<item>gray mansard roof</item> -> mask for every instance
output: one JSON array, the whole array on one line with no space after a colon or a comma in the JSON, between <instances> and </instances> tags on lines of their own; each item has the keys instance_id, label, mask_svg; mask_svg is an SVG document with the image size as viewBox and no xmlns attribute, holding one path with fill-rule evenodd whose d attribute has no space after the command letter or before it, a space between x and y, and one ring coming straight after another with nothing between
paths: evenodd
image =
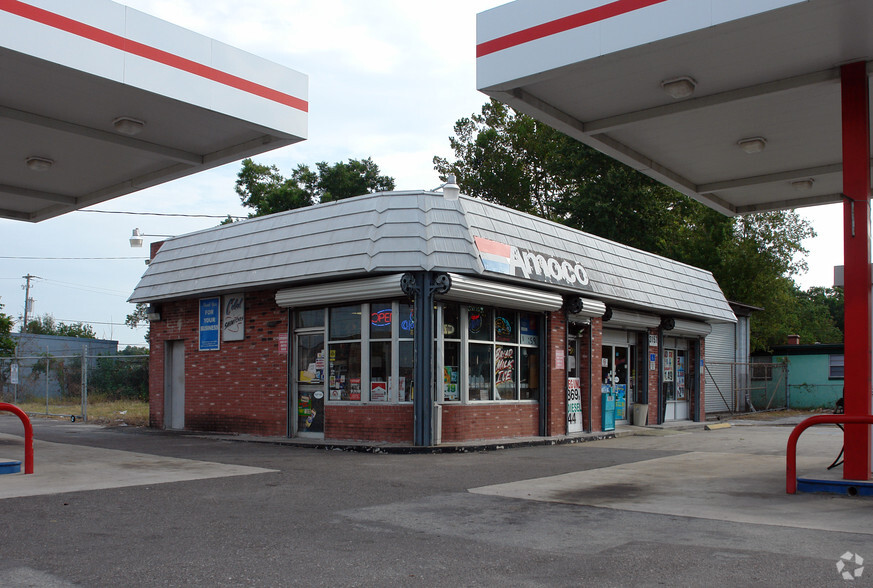
<instances>
[{"instance_id":1,"label":"gray mansard roof","mask_svg":"<svg viewBox=\"0 0 873 588\"><path fill-rule=\"evenodd\" d=\"M390 192L362 196L234 223L170 239L162 246L129 299L133 302L149 302L272 287L285 288L300 284L409 271L442 271L498 279L568 294L574 293L619 306L690 317L713 322L737 320L710 272L587 234L546 220L462 195L459 200L446 200L437 192ZM574 260L586 269L590 283L583 289L565 285L532 282L485 270L474 239L478 237L558 258Z\"/></svg>"}]
</instances>

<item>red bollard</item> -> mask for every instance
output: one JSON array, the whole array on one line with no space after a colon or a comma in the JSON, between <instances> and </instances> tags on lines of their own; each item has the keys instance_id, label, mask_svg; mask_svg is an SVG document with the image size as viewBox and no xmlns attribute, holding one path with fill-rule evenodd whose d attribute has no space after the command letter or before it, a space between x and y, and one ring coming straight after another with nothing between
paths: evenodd
<instances>
[{"instance_id":1,"label":"red bollard","mask_svg":"<svg viewBox=\"0 0 873 588\"><path fill-rule=\"evenodd\" d=\"M29 418L26 413L16 406L8 403L0 403L0 411L10 412L18 416L24 425L25 433L25 459L24 463L25 469L24 474L34 474L33 445L33 429Z\"/></svg>"}]
</instances>

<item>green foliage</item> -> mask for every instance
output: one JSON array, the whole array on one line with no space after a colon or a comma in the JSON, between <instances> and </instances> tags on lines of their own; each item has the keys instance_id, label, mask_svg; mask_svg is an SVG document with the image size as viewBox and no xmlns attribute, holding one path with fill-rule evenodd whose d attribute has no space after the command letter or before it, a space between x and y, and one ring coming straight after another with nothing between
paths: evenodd
<instances>
[{"instance_id":1,"label":"green foliage","mask_svg":"<svg viewBox=\"0 0 873 588\"><path fill-rule=\"evenodd\" d=\"M147 315L148 305L147 303L137 303L133 312L125 317L125 324L131 328L135 328L142 323L148 325L149 323ZM148 329L144 337L147 342L149 341L150 329ZM224 220L221 224L227 224ZM232 221L228 215L228 220Z\"/></svg>"},{"instance_id":2,"label":"green foliage","mask_svg":"<svg viewBox=\"0 0 873 588\"><path fill-rule=\"evenodd\" d=\"M711 271L728 299L765 308L752 317L752 346L756 351L784 341L786 330L799 330L797 316L805 315L819 338L833 338L836 334L819 321L812 321L809 308L800 312L797 291L792 278L804 269L802 240L815 235L810 225L793 211L759 213L737 218L726 217L585 145L494 100L483 106L480 113L458 120L449 141L456 159L434 157L435 168L443 178L452 173L465 194L559 222L577 229ZM816 297L808 303L813 306L823 301Z\"/></svg>"},{"instance_id":3,"label":"green foliage","mask_svg":"<svg viewBox=\"0 0 873 588\"><path fill-rule=\"evenodd\" d=\"M12 329L14 324L12 318L4 313L0 312L0 356L9 356L14 355L15 343L11 336ZM0 309L2 309L4 305L0 305Z\"/></svg>"},{"instance_id":4,"label":"green foliage","mask_svg":"<svg viewBox=\"0 0 873 588\"><path fill-rule=\"evenodd\" d=\"M44 352L38 361L32 365L29 377L32 383L38 381L40 376L44 374L53 376L58 385L62 398L79 397L81 393L82 369L82 357L68 357L60 358Z\"/></svg>"},{"instance_id":5,"label":"green foliage","mask_svg":"<svg viewBox=\"0 0 873 588\"><path fill-rule=\"evenodd\" d=\"M349 159L347 163L339 162L332 165L322 162L316 163L316 171L311 170L308 165L300 164L294 169L290 178L282 177L277 167L257 164L251 159L244 159L234 189L240 197L243 205L254 210L249 216L255 217L309 206L317 202L327 202L380 191L394 190L394 181L391 177L379 175L379 167L368 157L364 160Z\"/></svg>"},{"instance_id":6,"label":"green foliage","mask_svg":"<svg viewBox=\"0 0 873 588\"><path fill-rule=\"evenodd\" d=\"M96 369L89 373L89 396L95 396L103 400L122 400L129 399L147 402L148 398L149 379L148 360L148 349L129 346L113 357L98 357L96 361Z\"/></svg>"},{"instance_id":7,"label":"green foliage","mask_svg":"<svg viewBox=\"0 0 873 588\"><path fill-rule=\"evenodd\" d=\"M27 327L27 333L33 334L85 338L92 339L97 339L94 329L90 325L80 322L66 324L62 322L58 322L49 314L45 314L28 322Z\"/></svg>"}]
</instances>

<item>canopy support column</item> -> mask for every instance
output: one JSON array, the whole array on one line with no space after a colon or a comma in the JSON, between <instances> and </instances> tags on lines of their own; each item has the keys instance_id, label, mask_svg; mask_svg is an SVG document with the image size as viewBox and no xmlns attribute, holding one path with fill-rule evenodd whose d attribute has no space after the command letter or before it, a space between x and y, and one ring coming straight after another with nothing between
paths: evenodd
<instances>
[{"instance_id":1,"label":"canopy support column","mask_svg":"<svg viewBox=\"0 0 873 588\"><path fill-rule=\"evenodd\" d=\"M868 82L865 62L855 62L841 67L842 135L843 164L845 301L845 352L844 409L847 416L871 415L871 374L873 337L871 291L870 249L871 245L870 218L870 144ZM869 480L871 476L871 436L869 424L846 424L844 437L845 457L843 472L844 479Z\"/></svg>"}]
</instances>

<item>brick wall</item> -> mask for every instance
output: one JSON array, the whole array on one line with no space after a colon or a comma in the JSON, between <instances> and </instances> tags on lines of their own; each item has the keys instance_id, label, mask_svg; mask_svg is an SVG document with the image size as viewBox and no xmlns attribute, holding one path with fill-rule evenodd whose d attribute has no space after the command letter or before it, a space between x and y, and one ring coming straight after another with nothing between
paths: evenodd
<instances>
[{"instance_id":1,"label":"brick wall","mask_svg":"<svg viewBox=\"0 0 873 588\"><path fill-rule=\"evenodd\" d=\"M567 389L566 357L567 353L567 325L565 313L560 310L549 314L549 329L546 347L547 356L545 360L547 367L547 386L546 391L548 412L547 416L546 431L546 436L561 435L567 434L567 405L566 401Z\"/></svg>"},{"instance_id":2,"label":"brick wall","mask_svg":"<svg viewBox=\"0 0 873 588\"><path fill-rule=\"evenodd\" d=\"M414 443L414 410L411 404L395 405L378 405L370 404L365 406L343 406L329 405L325 407L325 438L339 440L376 441L399 443Z\"/></svg>"},{"instance_id":3,"label":"brick wall","mask_svg":"<svg viewBox=\"0 0 873 588\"><path fill-rule=\"evenodd\" d=\"M539 436L539 405L535 403L518 404L514 403L497 404L465 405L442 405L442 436L441 441L445 443L469 440L496 439L518 437Z\"/></svg>"},{"instance_id":4,"label":"brick wall","mask_svg":"<svg viewBox=\"0 0 873 588\"><path fill-rule=\"evenodd\" d=\"M162 321L151 323L150 398L150 426L163 429L165 342L182 340L185 350L185 429L220 432L234 432L270 436L283 436L287 434L287 353L280 351L280 338L286 338L288 331L288 312L275 304L274 291L247 293L245 303L245 340L232 342L221 341L220 351L198 351L199 300L195 299L162 303L161 308Z\"/></svg>"}]
</instances>

